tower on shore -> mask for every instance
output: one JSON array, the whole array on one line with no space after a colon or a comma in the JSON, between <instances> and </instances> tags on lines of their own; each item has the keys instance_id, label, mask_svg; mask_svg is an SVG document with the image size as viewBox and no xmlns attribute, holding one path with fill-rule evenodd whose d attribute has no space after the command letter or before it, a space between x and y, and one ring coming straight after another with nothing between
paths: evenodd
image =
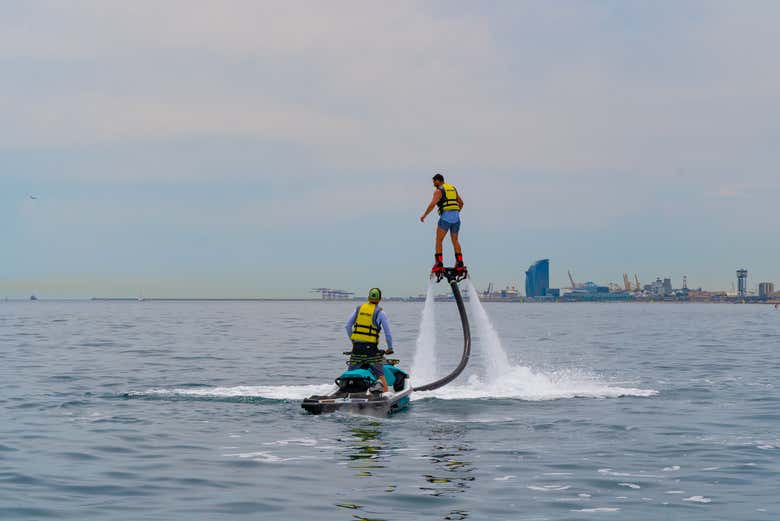
<instances>
[{"instance_id":1,"label":"tower on shore","mask_svg":"<svg viewBox=\"0 0 780 521\"><path fill-rule=\"evenodd\" d=\"M747 296L747 279L748 271L745 269L740 269L736 271L737 276L738 286L738 292L737 290L738 297L743 298Z\"/></svg>"}]
</instances>

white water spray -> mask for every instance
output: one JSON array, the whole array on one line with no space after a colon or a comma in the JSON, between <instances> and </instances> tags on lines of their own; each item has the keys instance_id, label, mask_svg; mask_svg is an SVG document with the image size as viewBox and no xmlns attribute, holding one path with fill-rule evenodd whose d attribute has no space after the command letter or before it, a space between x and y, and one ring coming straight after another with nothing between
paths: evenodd
<instances>
[{"instance_id":1,"label":"white water spray","mask_svg":"<svg viewBox=\"0 0 780 521\"><path fill-rule=\"evenodd\" d=\"M436 366L436 334L434 304L434 294L435 284L433 281L429 281L424 307L421 316L420 328L416 342L416 349L411 369L411 381L419 385L431 382L435 380L437 375Z\"/></svg>"},{"instance_id":2,"label":"white water spray","mask_svg":"<svg viewBox=\"0 0 780 521\"><path fill-rule=\"evenodd\" d=\"M587 371L572 369L549 372L542 372L523 365L512 365L501 343L500 338L480 301L478 291L467 278L465 285L469 294L468 304L470 321L475 335L474 341L475 353L479 353L485 359L484 368L485 374L473 375L465 381L459 379L447 386L430 392L418 393L416 398L436 397L442 399L464 399L509 398L536 401L580 397L652 396L658 393L654 390L612 386Z\"/></svg>"},{"instance_id":3,"label":"white water spray","mask_svg":"<svg viewBox=\"0 0 780 521\"><path fill-rule=\"evenodd\" d=\"M469 297L468 303L471 319L475 327L477 335L476 342L477 347L486 359L485 366L489 375L493 378L499 378L508 372L510 368L509 359L501 344L500 339L495 329L479 299L478 291L473 284L470 279L466 279L466 287L468 291Z\"/></svg>"}]
</instances>

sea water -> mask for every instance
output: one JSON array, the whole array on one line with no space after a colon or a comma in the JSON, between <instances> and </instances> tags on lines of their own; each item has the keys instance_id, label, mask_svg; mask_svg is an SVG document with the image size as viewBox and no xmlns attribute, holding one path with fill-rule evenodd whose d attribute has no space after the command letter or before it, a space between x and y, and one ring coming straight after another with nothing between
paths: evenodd
<instances>
[{"instance_id":1,"label":"sea water","mask_svg":"<svg viewBox=\"0 0 780 521\"><path fill-rule=\"evenodd\" d=\"M313 417L302 412L298 399L331 389L349 348L343 325L354 303L177 302L0 302L0 519L254 519L396 520L431 519L510 520L616 519L773 520L780 518L780 426L778 375L780 368L780 314L763 306L658 304L482 304L473 298L468 304L474 338L472 363L452 385L427 393L418 393L408 410L386 420L341 414ZM430 345L437 372L420 377L443 376L457 365L463 345L456 305L385 302L402 367L411 367L419 348ZM425 309L435 323L434 347L428 339Z\"/></svg>"}]
</instances>

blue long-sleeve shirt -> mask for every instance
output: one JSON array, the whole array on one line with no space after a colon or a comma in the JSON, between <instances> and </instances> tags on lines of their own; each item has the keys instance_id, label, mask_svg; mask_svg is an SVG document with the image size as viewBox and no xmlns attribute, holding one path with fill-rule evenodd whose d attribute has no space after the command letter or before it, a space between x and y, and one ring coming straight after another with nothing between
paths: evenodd
<instances>
[{"instance_id":1,"label":"blue long-sleeve shirt","mask_svg":"<svg viewBox=\"0 0 780 521\"><path fill-rule=\"evenodd\" d=\"M388 349L393 349L393 343L388 318L382 309L377 315L377 322L381 329L384 333ZM348 338L351 338L353 327L357 317L358 308L356 308L349 319L346 324L346 330Z\"/></svg>"}]
</instances>

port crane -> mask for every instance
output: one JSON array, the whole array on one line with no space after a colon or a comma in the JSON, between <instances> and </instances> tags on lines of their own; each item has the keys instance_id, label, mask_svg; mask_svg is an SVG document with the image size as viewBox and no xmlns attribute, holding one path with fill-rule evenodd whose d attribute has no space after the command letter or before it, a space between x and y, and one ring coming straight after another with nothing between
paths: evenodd
<instances>
[{"instance_id":1,"label":"port crane","mask_svg":"<svg viewBox=\"0 0 780 521\"><path fill-rule=\"evenodd\" d=\"M583 287L583 284L579 284L575 282L573 278L570 270L567 270L568 276L571 283L571 288L572 290Z\"/></svg>"},{"instance_id":2,"label":"port crane","mask_svg":"<svg viewBox=\"0 0 780 521\"><path fill-rule=\"evenodd\" d=\"M634 276L636 284L635 289L637 292L641 291L641 286L637 275L635 272Z\"/></svg>"},{"instance_id":3,"label":"port crane","mask_svg":"<svg viewBox=\"0 0 780 521\"><path fill-rule=\"evenodd\" d=\"M347 291L338 289L328 288L315 288L310 291L313 293L320 293L322 300L350 300L354 296L354 292Z\"/></svg>"},{"instance_id":4,"label":"port crane","mask_svg":"<svg viewBox=\"0 0 780 521\"><path fill-rule=\"evenodd\" d=\"M631 290L631 284L627 273L624 273L623 275L624 287L626 292L630 292Z\"/></svg>"}]
</instances>

